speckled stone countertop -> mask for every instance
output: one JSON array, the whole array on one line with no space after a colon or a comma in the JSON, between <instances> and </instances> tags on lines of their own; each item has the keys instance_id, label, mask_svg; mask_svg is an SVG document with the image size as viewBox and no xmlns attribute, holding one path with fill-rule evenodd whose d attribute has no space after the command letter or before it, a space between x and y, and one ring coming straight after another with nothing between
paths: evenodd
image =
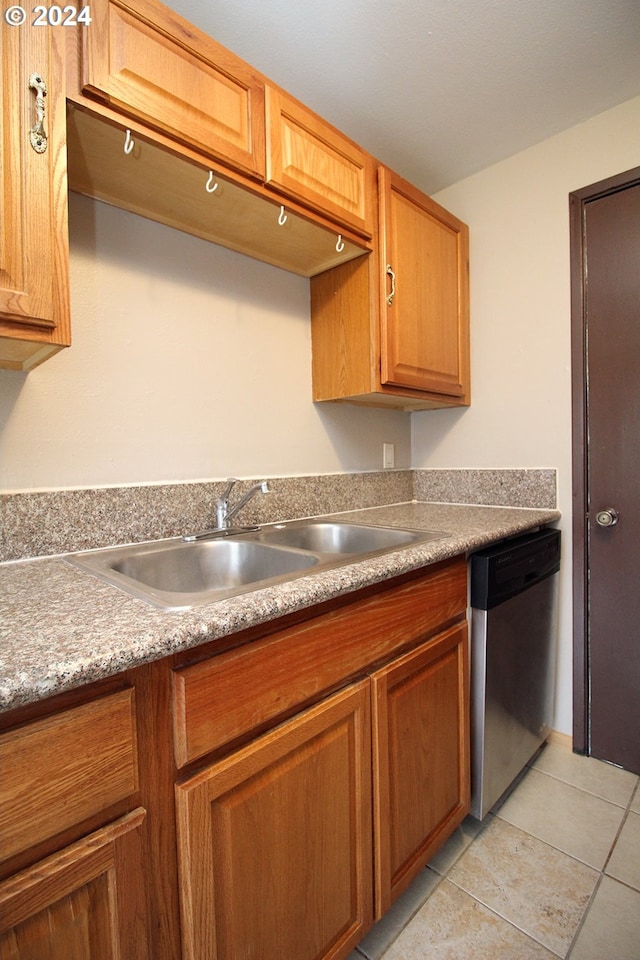
<instances>
[{"instance_id":1,"label":"speckled stone countertop","mask_svg":"<svg viewBox=\"0 0 640 960\"><path fill-rule=\"evenodd\" d=\"M163 612L68 564L62 556L0 564L0 711L5 711L192 647L428 565L560 519L558 510L414 502L369 508L332 515L336 519L444 532L443 538L398 549L379 556L309 574L281 584L186 611Z\"/></svg>"}]
</instances>

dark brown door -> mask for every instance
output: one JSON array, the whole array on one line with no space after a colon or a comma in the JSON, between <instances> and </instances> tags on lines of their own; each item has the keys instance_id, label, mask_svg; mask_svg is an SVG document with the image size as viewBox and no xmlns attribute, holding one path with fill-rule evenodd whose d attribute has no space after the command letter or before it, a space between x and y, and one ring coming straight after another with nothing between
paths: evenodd
<instances>
[{"instance_id":1,"label":"dark brown door","mask_svg":"<svg viewBox=\"0 0 640 960\"><path fill-rule=\"evenodd\" d=\"M575 641L584 645L584 667L577 679L584 685L577 721L584 720L584 752L640 774L640 268L640 169L572 195L572 234L574 314L574 352L581 351L581 356L574 356L574 399L581 403L574 431L576 479L579 490L574 527L578 557L578 600L583 606L576 619L584 625L584 634ZM579 259L579 282L575 256Z\"/></svg>"}]
</instances>

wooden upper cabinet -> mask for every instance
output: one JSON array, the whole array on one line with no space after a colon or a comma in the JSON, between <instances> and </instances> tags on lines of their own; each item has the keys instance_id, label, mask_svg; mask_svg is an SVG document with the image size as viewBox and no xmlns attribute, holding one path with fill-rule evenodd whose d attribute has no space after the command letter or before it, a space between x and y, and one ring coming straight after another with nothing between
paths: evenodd
<instances>
[{"instance_id":1,"label":"wooden upper cabinet","mask_svg":"<svg viewBox=\"0 0 640 960\"><path fill-rule=\"evenodd\" d=\"M392 172L381 166L378 173L379 241L371 255L343 264L311 279L311 305L313 368L313 400L338 400L410 410L469 405L470 393L468 261L468 228L464 223Z\"/></svg>"},{"instance_id":2,"label":"wooden upper cabinet","mask_svg":"<svg viewBox=\"0 0 640 960\"><path fill-rule=\"evenodd\" d=\"M83 92L144 123L237 169L262 179L264 174L264 82L257 72L225 48L155 0L97 0L91 6L92 24L83 32L82 85Z\"/></svg>"},{"instance_id":3,"label":"wooden upper cabinet","mask_svg":"<svg viewBox=\"0 0 640 960\"><path fill-rule=\"evenodd\" d=\"M67 31L60 27L8 26L3 19L0 25L0 174L0 368L28 370L70 343L70 321L68 269L67 177L65 139L64 41Z\"/></svg>"},{"instance_id":4,"label":"wooden upper cabinet","mask_svg":"<svg viewBox=\"0 0 640 960\"><path fill-rule=\"evenodd\" d=\"M375 211L375 160L370 155L303 105L283 92L266 86L266 126L267 138L266 183L273 188L306 204L368 237L372 236Z\"/></svg>"},{"instance_id":5,"label":"wooden upper cabinet","mask_svg":"<svg viewBox=\"0 0 640 960\"><path fill-rule=\"evenodd\" d=\"M407 387L458 398L463 402L469 394L468 325L468 227L406 181L385 168L381 168L379 181L381 220L381 259L384 269L381 321L381 383Z\"/></svg>"}]
</instances>

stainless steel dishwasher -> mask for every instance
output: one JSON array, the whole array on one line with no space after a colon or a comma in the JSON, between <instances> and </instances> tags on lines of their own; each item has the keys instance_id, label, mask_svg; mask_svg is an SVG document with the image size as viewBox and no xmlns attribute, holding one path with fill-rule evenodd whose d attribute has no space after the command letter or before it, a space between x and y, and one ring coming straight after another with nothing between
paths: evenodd
<instances>
[{"instance_id":1,"label":"stainless steel dishwasher","mask_svg":"<svg viewBox=\"0 0 640 960\"><path fill-rule=\"evenodd\" d=\"M471 814L481 821L501 797L548 736L553 718L557 619L557 585L560 562L560 531L545 529L500 543L473 554L470 561L471 601Z\"/></svg>"}]
</instances>

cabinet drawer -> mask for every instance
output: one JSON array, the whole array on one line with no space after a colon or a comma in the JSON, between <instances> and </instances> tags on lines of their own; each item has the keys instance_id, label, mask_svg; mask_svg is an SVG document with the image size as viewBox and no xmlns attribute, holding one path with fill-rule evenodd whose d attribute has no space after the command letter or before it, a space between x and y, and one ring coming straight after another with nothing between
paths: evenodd
<instances>
[{"instance_id":1,"label":"cabinet drawer","mask_svg":"<svg viewBox=\"0 0 640 960\"><path fill-rule=\"evenodd\" d=\"M265 92L266 99L267 163L266 181L268 185L314 208L370 237L373 231L376 166L374 158L301 104L281 92L267 86Z\"/></svg>"},{"instance_id":2,"label":"cabinet drawer","mask_svg":"<svg viewBox=\"0 0 640 960\"><path fill-rule=\"evenodd\" d=\"M463 618L466 608L467 573L464 557L442 564L423 577L368 597L207 661L178 670L173 675L174 719L177 765L181 766L291 712L297 705L312 701L324 691L364 672L372 665L383 663L397 651L411 646L435 632L441 624Z\"/></svg>"},{"instance_id":3,"label":"cabinet drawer","mask_svg":"<svg viewBox=\"0 0 640 960\"><path fill-rule=\"evenodd\" d=\"M93 23L83 34L82 79L84 92L146 123L179 141L218 158L243 171L262 177L264 170L264 83L252 68L205 34L198 31L163 5L145 0L96 0L91 9Z\"/></svg>"},{"instance_id":4,"label":"cabinet drawer","mask_svg":"<svg viewBox=\"0 0 640 960\"><path fill-rule=\"evenodd\" d=\"M0 861L5 859L93 815L136 792L138 781L134 690L128 689L30 723L0 736Z\"/></svg>"}]
</instances>

